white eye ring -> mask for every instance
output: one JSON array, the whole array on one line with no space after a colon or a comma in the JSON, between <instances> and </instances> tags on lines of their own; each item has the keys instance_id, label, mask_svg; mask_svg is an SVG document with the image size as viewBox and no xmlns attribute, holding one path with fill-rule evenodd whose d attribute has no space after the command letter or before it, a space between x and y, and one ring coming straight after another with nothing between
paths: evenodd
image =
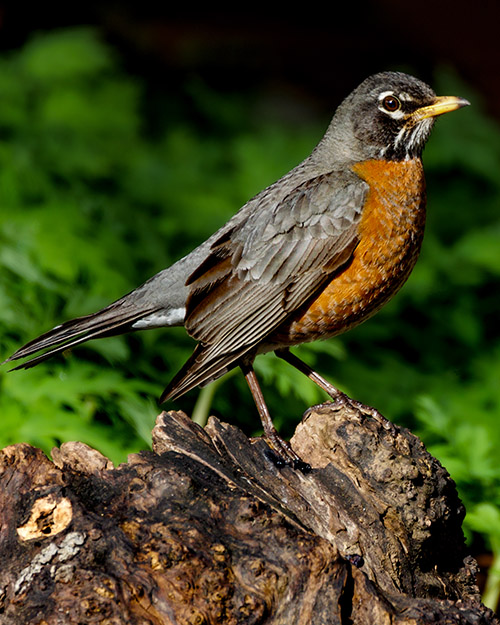
<instances>
[{"instance_id":1,"label":"white eye ring","mask_svg":"<svg viewBox=\"0 0 500 625\"><path fill-rule=\"evenodd\" d=\"M401 101L395 95L389 94L383 98L381 103L386 112L395 113L401 109Z\"/></svg>"},{"instance_id":2,"label":"white eye ring","mask_svg":"<svg viewBox=\"0 0 500 625\"><path fill-rule=\"evenodd\" d=\"M402 105L401 103L404 98L402 93L400 97L395 95L393 91L385 91L380 93L378 99L379 104L378 108L385 114L390 116L394 119L398 120L404 118L405 115L402 109Z\"/></svg>"}]
</instances>

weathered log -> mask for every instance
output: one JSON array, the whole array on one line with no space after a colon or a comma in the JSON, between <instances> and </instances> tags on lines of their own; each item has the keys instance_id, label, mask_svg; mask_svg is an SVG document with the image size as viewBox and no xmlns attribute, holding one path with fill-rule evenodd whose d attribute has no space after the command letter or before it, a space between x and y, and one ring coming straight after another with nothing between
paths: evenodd
<instances>
[{"instance_id":1,"label":"weathered log","mask_svg":"<svg viewBox=\"0 0 500 625\"><path fill-rule=\"evenodd\" d=\"M295 450L314 468L306 474L278 465L264 439L250 440L239 430L212 417L204 430L180 412L161 413L153 433L154 451L131 455L127 463L116 467L98 452L81 443L67 443L52 451L53 463L41 451L22 443L0 451L0 624L16 624L241 624L306 625L398 623L499 624L494 614L480 603L473 559L467 556L461 524L465 512L448 473L410 432L346 406L327 404L311 409L291 440Z\"/></svg>"}]
</instances>

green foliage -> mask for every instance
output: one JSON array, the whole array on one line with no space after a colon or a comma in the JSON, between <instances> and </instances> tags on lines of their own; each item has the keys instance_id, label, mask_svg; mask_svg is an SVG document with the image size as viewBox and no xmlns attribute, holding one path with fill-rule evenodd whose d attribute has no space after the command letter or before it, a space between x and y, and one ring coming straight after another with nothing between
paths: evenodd
<instances>
[{"instance_id":1,"label":"green foliage","mask_svg":"<svg viewBox=\"0 0 500 625\"><path fill-rule=\"evenodd\" d=\"M189 251L226 221L246 200L302 160L320 138L328 121L299 125L279 120L261 108L255 120L252 94L217 94L196 80L190 80L180 92L164 92L157 100L166 108L163 117L151 101L156 95L122 69L118 58L89 28L41 34L21 49L0 59L0 353L7 356L23 343L65 319L98 310ZM344 391L380 409L386 416L415 430L453 475L469 513L465 524L470 535L478 533L499 553L500 470L498 461L500 405L498 395L500 336L498 328L500 264L500 127L482 113L480 99L449 72L440 70L433 81L438 93L468 96L474 106L439 120L424 156L428 182L428 226L421 259L401 293L373 319L340 338L299 348L298 353ZM131 451L146 447L158 407L153 399L186 359L194 345L180 328L95 341L44 365L19 374L0 371L1 446L24 439L49 451L52 445L71 439L83 440L119 462ZM273 417L284 433L289 435L304 408L325 398L315 385L270 354L257 360L257 367ZM241 427L254 434L259 423L242 375L232 375L201 397L196 416L201 421L209 410L232 419L237 405ZM197 394L191 393L176 404L192 413ZM157 111L153 122L145 111Z\"/></svg>"},{"instance_id":2,"label":"green foliage","mask_svg":"<svg viewBox=\"0 0 500 625\"><path fill-rule=\"evenodd\" d=\"M121 70L118 60L90 28L40 34L22 49L0 59L0 285L0 349L7 357L16 347L63 320L99 309L185 254L214 231L255 192L284 173L313 146L309 131L304 127L291 136L267 123L256 129L246 122L240 97L222 98L194 80L185 89L193 109L199 109L203 125L215 121L217 135L201 131L181 114L151 129L145 115L147 101L144 86ZM52 445L74 438L88 442L119 462L131 451L149 445L152 418L160 410L153 400L191 352L193 343L182 331L158 332L96 341L34 370L8 375L5 366L0 373L2 422L1 446L20 439L33 443L49 452ZM245 411L250 429L255 425L254 408L249 400ZM180 404L191 411L196 398L194 393ZM167 94L169 100L181 99L178 94ZM219 411L229 408L224 399Z\"/></svg>"}]
</instances>

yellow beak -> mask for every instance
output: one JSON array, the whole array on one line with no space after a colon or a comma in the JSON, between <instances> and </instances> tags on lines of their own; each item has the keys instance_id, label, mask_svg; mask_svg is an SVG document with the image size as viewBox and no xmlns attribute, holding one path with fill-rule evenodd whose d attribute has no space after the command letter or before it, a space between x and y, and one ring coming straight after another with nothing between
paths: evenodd
<instances>
[{"instance_id":1,"label":"yellow beak","mask_svg":"<svg viewBox=\"0 0 500 625\"><path fill-rule=\"evenodd\" d=\"M434 102L430 105L418 109L413 113L412 118L417 122L427 118L434 117L453 111L466 106L471 105L469 101L463 98L452 96L440 96L435 98Z\"/></svg>"}]
</instances>

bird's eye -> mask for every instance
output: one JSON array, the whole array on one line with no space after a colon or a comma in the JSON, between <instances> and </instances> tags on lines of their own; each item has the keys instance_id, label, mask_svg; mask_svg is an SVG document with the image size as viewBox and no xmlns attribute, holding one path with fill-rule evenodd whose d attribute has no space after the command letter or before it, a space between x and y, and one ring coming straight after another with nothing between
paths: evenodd
<instances>
[{"instance_id":1,"label":"bird's eye","mask_svg":"<svg viewBox=\"0 0 500 625\"><path fill-rule=\"evenodd\" d=\"M382 104L385 110L389 112L395 112L401 108L401 103L399 99L395 96L391 95L386 95L382 101Z\"/></svg>"}]
</instances>

